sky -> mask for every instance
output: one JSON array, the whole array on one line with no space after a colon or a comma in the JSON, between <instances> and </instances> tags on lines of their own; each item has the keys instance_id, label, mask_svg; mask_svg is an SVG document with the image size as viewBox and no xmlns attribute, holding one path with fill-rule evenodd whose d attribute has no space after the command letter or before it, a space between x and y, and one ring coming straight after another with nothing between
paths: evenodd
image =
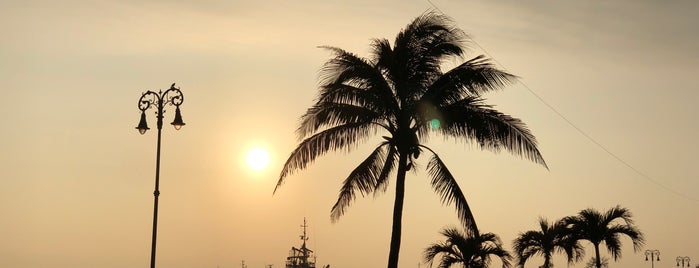
<instances>
[{"instance_id":1,"label":"sky","mask_svg":"<svg viewBox=\"0 0 699 268\"><path fill-rule=\"evenodd\" d=\"M186 125L178 132L166 124L162 131L157 267L240 267L243 260L250 267L281 267L291 246L300 247L299 237L304 217L308 222L308 246L316 252L318 264L334 267L385 267L389 249L393 191L374 197L358 198L337 224L330 221L330 211L345 177L381 139L372 139L349 154L341 152L326 155L301 172L293 174L273 196L272 192L285 159L298 143L294 132L298 119L315 100L319 67L332 56L317 46L334 45L367 57L371 38L393 38L415 17L435 7L427 1L164 1L0 1L0 92L0 115L5 126L0 133L0 267L144 267L149 265L156 149L155 117L151 109L147 115L152 130L142 136L135 130L140 114L137 104L142 92L168 89L175 82L185 95L181 110ZM466 59L482 54L494 59L499 67L520 77L520 82L484 97L499 110L524 120L537 138L549 169L504 153L483 152L466 144L434 137L429 142L458 179L482 231L497 233L509 250L518 233L537 228L537 217L555 220L587 208L606 210L617 205L628 208L647 241L642 251L634 253L630 239L624 237L622 258L611 266L623 268L651 266L644 259L643 250L656 248L662 253L655 267L675 267L676 256L688 256L699 264L699 171L695 161L699 146L696 102L699 98L698 3L691 1L464 1L431 0L472 38ZM454 208L441 205L429 185L424 162L407 179L400 267L420 267L423 248L442 239L438 232L446 226L460 226ZM245 154L258 145L270 151L269 168L255 172L245 165ZM544 260L534 257L524 267L538 267ZM167 108L164 121L170 123L175 109ZM562 268L566 261L558 255L553 264ZM586 242L586 262L595 250Z\"/></svg>"}]
</instances>

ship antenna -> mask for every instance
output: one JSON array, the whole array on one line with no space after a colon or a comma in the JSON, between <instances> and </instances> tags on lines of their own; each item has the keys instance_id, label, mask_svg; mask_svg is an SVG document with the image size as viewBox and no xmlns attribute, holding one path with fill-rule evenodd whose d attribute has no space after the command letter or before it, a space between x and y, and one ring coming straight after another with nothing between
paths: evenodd
<instances>
[{"instance_id":1,"label":"ship antenna","mask_svg":"<svg viewBox=\"0 0 699 268\"><path fill-rule=\"evenodd\" d=\"M304 224L300 226L303 228L303 233L300 238L301 238L302 242L303 240L302 248L306 248L306 242L308 239L306 232L307 224L305 216L304 218Z\"/></svg>"}]
</instances>

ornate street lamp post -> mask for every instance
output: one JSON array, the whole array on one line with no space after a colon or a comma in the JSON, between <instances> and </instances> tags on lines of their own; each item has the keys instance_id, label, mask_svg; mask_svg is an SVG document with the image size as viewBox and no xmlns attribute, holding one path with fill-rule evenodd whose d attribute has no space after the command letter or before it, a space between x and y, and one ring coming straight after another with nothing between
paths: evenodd
<instances>
[{"instance_id":1,"label":"ornate street lamp post","mask_svg":"<svg viewBox=\"0 0 699 268\"><path fill-rule=\"evenodd\" d=\"M687 268L691 267L690 262L690 258L686 256L682 257L683 256L679 256L676 258L677 264L677 266L682 268L687 267ZM686 263L686 267L685 265Z\"/></svg>"},{"instance_id":2,"label":"ornate street lamp post","mask_svg":"<svg viewBox=\"0 0 699 268\"><path fill-rule=\"evenodd\" d=\"M158 204L159 190L160 153L161 149L161 132L163 121L164 106L169 105L175 106L175 120L171 123L177 131L185 124L182 119L179 107L183 102L183 94L173 83L170 89L163 92L161 89L158 93L151 91L144 92L138 102L138 107L141 111L141 117L137 128L142 135L149 129L146 120L145 111L152 107L156 109L157 125L157 140L156 163L154 202L153 223L150 268L155 268L156 243L157 235Z\"/></svg>"},{"instance_id":3,"label":"ornate street lamp post","mask_svg":"<svg viewBox=\"0 0 699 268\"><path fill-rule=\"evenodd\" d=\"M660 261L659 257L660 253L660 251L658 250L646 250L645 253L646 259L644 260L649 261L649 256L652 266L652 268L654 268L654 261Z\"/></svg>"}]
</instances>

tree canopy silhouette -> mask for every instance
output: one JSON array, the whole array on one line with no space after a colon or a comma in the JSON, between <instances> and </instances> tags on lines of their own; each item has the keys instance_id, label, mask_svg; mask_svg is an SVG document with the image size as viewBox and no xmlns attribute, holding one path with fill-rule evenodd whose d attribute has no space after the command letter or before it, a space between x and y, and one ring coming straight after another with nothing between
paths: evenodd
<instances>
[{"instance_id":1,"label":"tree canopy silhouette","mask_svg":"<svg viewBox=\"0 0 699 268\"><path fill-rule=\"evenodd\" d=\"M538 149L536 139L521 120L499 112L484 102L483 94L501 88L515 80L515 76L497 69L482 55L471 58L453 69L443 72L441 66L445 59L464 56L463 45L468 38L448 17L428 11L416 18L399 32L392 46L387 39L372 39L370 58L363 58L337 47L322 46L334 54L321 69L319 94L315 102L301 118L297 132L300 142L284 164L275 191L282 185L287 176L305 168L317 158L331 151L350 151L375 134L384 133L383 140L349 175L343 182L338 199L331 211L331 219L337 222L357 195L379 194L387 190L392 173L396 175L392 231L388 267L397 268L399 253L406 172L415 167L415 162L425 150L431 154L426 169L431 178L430 184L443 203L455 206L459 217L466 227L477 234L478 230L473 215L464 195L455 178L438 155L424 144L432 133L472 143L479 148L496 152L504 150L545 166L545 162Z\"/></svg>"},{"instance_id":2,"label":"tree canopy silhouette","mask_svg":"<svg viewBox=\"0 0 699 268\"><path fill-rule=\"evenodd\" d=\"M454 228L445 228L440 232L446 239L445 241L433 244L426 248L423 257L430 267L432 266L434 261L438 258L438 268L448 268L454 265L460 266L464 268L488 268L491 261L491 255L500 258L504 268L510 267L511 255L503 248L502 243L498 236L492 233L486 233L478 234L468 231L462 232Z\"/></svg>"},{"instance_id":3,"label":"tree canopy silhouette","mask_svg":"<svg viewBox=\"0 0 699 268\"><path fill-rule=\"evenodd\" d=\"M532 230L519 234L512 244L517 258L519 267L524 267L525 262L531 257L535 255L540 255L544 257L544 264L540 267L545 268L550 268L554 266L551 260L553 254L557 252L565 253L569 264L573 262L581 259L584 252L577 240L573 239L570 232L562 221L557 221L552 224L548 222L545 218L540 218L539 221L540 230Z\"/></svg>"},{"instance_id":4,"label":"tree canopy silhouette","mask_svg":"<svg viewBox=\"0 0 699 268\"><path fill-rule=\"evenodd\" d=\"M634 225L631 212L626 208L621 207L617 206L603 213L594 209L590 208L580 211L577 215L565 217L562 220L571 231L574 239L581 240L587 240L593 244L595 251L595 262L597 268L602 268L599 247L603 241L615 261L621 257L621 235L628 236L632 241L634 248L634 252L640 250L645 242L642 232Z\"/></svg>"}]
</instances>

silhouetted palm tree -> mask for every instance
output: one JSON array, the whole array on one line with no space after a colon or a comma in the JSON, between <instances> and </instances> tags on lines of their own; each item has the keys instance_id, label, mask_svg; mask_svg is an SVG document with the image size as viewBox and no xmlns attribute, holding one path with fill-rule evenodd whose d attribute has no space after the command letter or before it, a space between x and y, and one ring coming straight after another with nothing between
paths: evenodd
<instances>
[{"instance_id":1,"label":"silhouetted palm tree","mask_svg":"<svg viewBox=\"0 0 699 268\"><path fill-rule=\"evenodd\" d=\"M593 257L586 263L585 268L596 268L597 266L597 261L595 257ZM601 260L601 268L607 268L609 267L609 263L608 258L604 257Z\"/></svg>"},{"instance_id":2,"label":"silhouetted palm tree","mask_svg":"<svg viewBox=\"0 0 699 268\"><path fill-rule=\"evenodd\" d=\"M493 255L500 258L504 267L510 267L511 255L502 247L502 243L498 236L492 233L477 234L467 230L464 234L455 228L445 228L440 233L447 238L444 242L435 243L426 248L424 254L424 260L431 267L438 255L442 255L439 259L439 268L448 268L455 264L465 268L487 268L491 261L490 256Z\"/></svg>"},{"instance_id":3,"label":"silhouetted palm tree","mask_svg":"<svg viewBox=\"0 0 699 268\"><path fill-rule=\"evenodd\" d=\"M385 133L384 139L368 157L356 167L344 181L337 201L331 210L331 219L336 222L359 193L363 195L386 192L391 172L396 171L396 189L388 267L397 268L400 245L402 213L406 172L411 169L423 150L429 151L432 156L426 167L431 177L431 185L445 204L454 204L463 224L477 233L477 227L466 199L452 174L434 151L423 144L431 133L439 133L449 137L472 142L476 147L497 152L503 149L545 166L534 137L522 121L494 110L492 106L485 104L481 94L498 89L515 80L515 76L496 69L484 56L478 56L446 72L441 71L443 60L463 55L462 43L466 41L465 33L453 26L448 17L434 13L425 13L414 20L398 34L392 47L387 39L373 39L371 57L367 60L337 47L323 47L333 52L334 56L321 69L319 94L314 105L302 116L297 132L301 142L292 152L282 170L275 191L280 187L288 175L304 168L318 157L330 151L351 151L361 142L380 132Z\"/></svg>"},{"instance_id":4,"label":"silhouetted palm tree","mask_svg":"<svg viewBox=\"0 0 699 268\"><path fill-rule=\"evenodd\" d=\"M634 224L631 213L627 208L623 208L618 205L603 213L591 208L580 211L578 215L566 217L562 220L571 231L575 239L582 240L586 240L592 243L594 247L596 264L597 268L602 268L599 249L600 244L604 242L608 250L615 261L621 257L621 239L620 235L626 235L633 241L634 251L640 250L644 244L644 238L642 233Z\"/></svg>"},{"instance_id":5,"label":"silhouetted palm tree","mask_svg":"<svg viewBox=\"0 0 699 268\"><path fill-rule=\"evenodd\" d=\"M569 265L573 262L581 259L584 252L582 248L578 242L572 238L564 223L561 220L551 224L544 218L539 218L540 230L531 230L524 233L520 233L513 243L513 247L518 260L518 265L523 268L525 263L531 256L540 255L544 257L544 263L542 268L550 268L554 266L551 261L552 255L556 252L562 252L566 253Z\"/></svg>"}]
</instances>

